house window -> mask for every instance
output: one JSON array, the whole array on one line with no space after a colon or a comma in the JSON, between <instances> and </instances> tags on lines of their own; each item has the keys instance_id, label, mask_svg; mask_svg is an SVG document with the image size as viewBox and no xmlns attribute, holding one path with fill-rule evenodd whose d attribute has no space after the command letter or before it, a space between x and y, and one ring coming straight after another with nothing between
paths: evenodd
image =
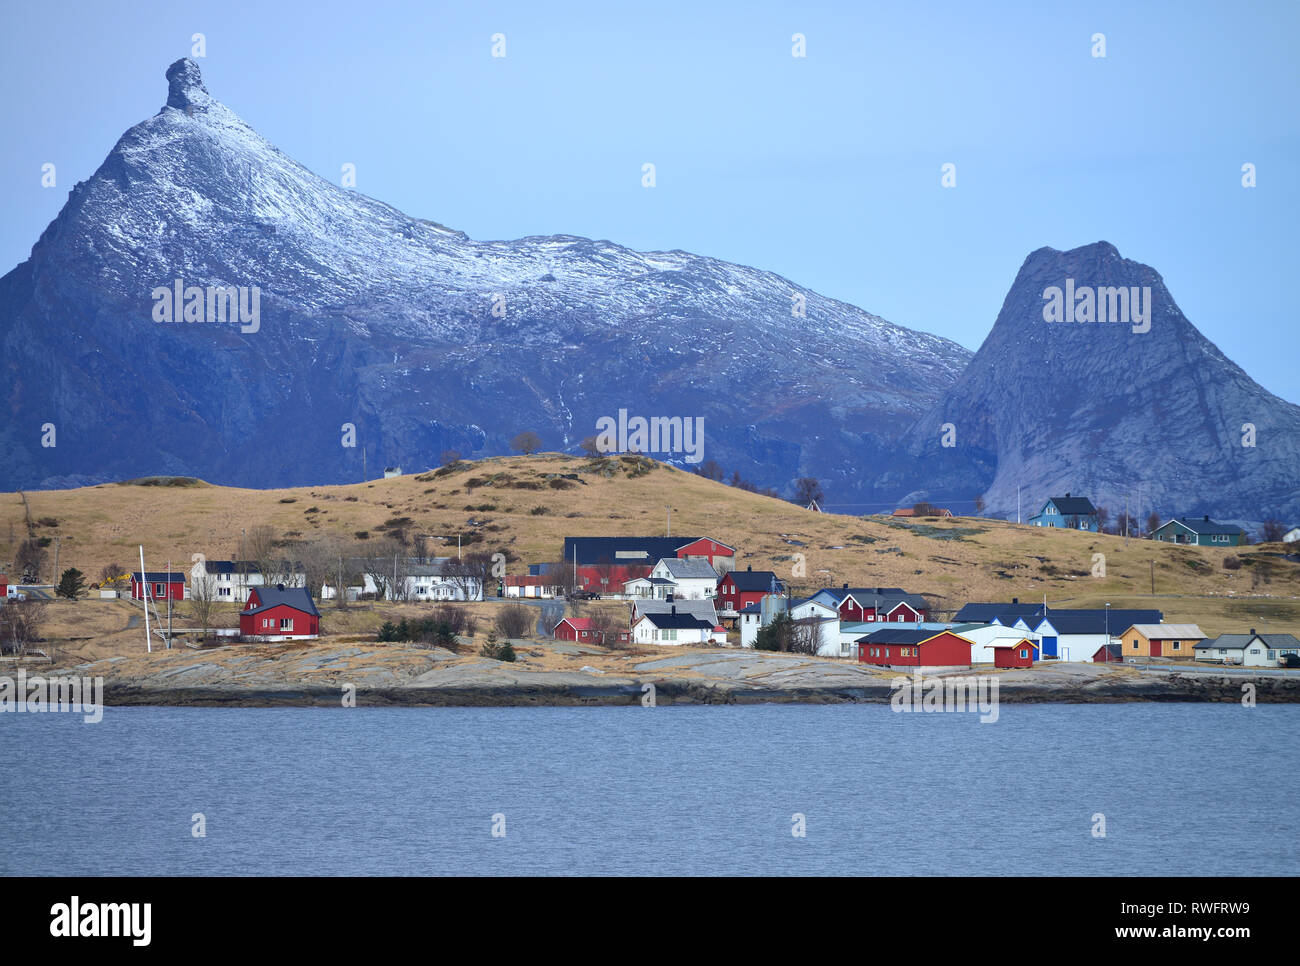
<instances>
[{"instance_id":1,"label":"house window","mask_svg":"<svg viewBox=\"0 0 1300 966\"><path fill-rule=\"evenodd\" d=\"M293 631L293 618L280 618L280 631Z\"/></svg>"},{"instance_id":2,"label":"house window","mask_svg":"<svg viewBox=\"0 0 1300 966\"><path fill-rule=\"evenodd\" d=\"M1276 659L1276 655L1275 651L1270 649L1267 656L1270 661Z\"/></svg>"},{"instance_id":3,"label":"house window","mask_svg":"<svg viewBox=\"0 0 1300 966\"><path fill-rule=\"evenodd\" d=\"M1136 651L1138 648L1138 642L1135 640L1132 645L1132 650Z\"/></svg>"},{"instance_id":4,"label":"house window","mask_svg":"<svg viewBox=\"0 0 1300 966\"><path fill-rule=\"evenodd\" d=\"M1172 645L1172 650L1176 651L1180 650L1180 642L1174 641Z\"/></svg>"},{"instance_id":5,"label":"house window","mask_svg":"<svg viewBox=\"0 0 1300 966\"><path fill-rule=\"evenodd\" d=\"M161 597L165 596L165 585L161 583L156 583L154 587L154 597Z\"/></svg>"},{"instance_id":6,"label":"house window","mask_svg":"<svg viewBox=\"0 0 1300 966\"><path fill-rule=\"evenodd\" d=\"M1021 649L1020 654L1021 659L1028 659L1028 649Z\"/></svg>"}]
</instances>

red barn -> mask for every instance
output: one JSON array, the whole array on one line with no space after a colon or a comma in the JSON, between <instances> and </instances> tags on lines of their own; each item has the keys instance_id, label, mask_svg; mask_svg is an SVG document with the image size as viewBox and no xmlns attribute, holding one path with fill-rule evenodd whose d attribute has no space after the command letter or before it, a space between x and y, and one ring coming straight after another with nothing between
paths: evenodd
<instances>
[{"instance_id":1,"label":"red barn","mask_svg":"<svg viewBox=\"0 0 1300 966\"><path fill-rule=\"evenodd\" d=\"M784 586L775 573L771 571L754 571L751 566L744 571L730 571L718 582L717 599L717 607L720 612L737 613L751 604L759 604L765 595L784 592Z\"/></svg>"},{"instance_id":2,"label":"red barn","mask_svg":"<svg viewBox=\"0 0 1300 966\"><path fill-rule=\"evenodd\" d=\"M627 536L623 537L565 537L562 563L575 574L578 589L601 594L621 594L626 581L648 576L657 561L667 558L706 560L719 572L728 568L735 555L735 549L709 537L654 537Z\"/></svg>"},{"instance_id":3,"label":"red barn","mask_svg":"<svg viewBox=\"0 0 1300 966\"><path fill-rule=\"evenodd\" d=\"M994 667L999 668L1029 668L1033 667L1037 646L1028 639L1022 639L1017 642L996 643L992 645L994 652Z\"/></svg>"},{"instance_id":4,"label":"red barn","mask_svg":"<svg viewBox=\"0 0 1300 966\"><path fill-rule=\"evenodd\" d=\"M882 666L956 667L971 665L970 650L972 641L950 631L884 629L857 639L859 662Z\"/></svg>"},{"instance_id":5,"label":"red barn","mask_svg":"<svg viewBox=\"0 0 1300 966\"><path fill-rule=\"evenodd\" d=\"M146 592L149 599L159 601L170 600L179 601L184 600L184 574L175 572L132 572L131 577L131 597L136 600L146 600Z\"/></svg>"},{"instance_id":6,"label":"red barn","mask_svg":"<svg viewBox=\"0 0 1300 966\"><path fill-rule=\"evenodd\" d=\"M240 614L240 637L255 640L286 640L315 638L319 636L319 614L307 589L302 587L286 588L282 583L273 587L255 587L251 589L245 608Z\"/></svg>"}]
</instances>

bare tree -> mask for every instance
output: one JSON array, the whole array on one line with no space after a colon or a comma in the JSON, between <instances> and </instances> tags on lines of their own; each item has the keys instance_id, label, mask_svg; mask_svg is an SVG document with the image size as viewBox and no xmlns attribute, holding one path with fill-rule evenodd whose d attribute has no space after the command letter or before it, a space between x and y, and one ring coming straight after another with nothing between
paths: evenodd
<instances>
[{"instance_id":1,"label":"bare tree","mask_svg":"<svg viewBox=\"0 0 1300 966\"><path fill-rule=\"evenodd\" d=\"M495 629L508 638L519 638L527 635L534 624L534 612L532 608L521 604L508 604L499 608L495 618Z\"/></svg>"},{"instance_id":2,"label":"bare tree","mask_svg":"<svg viewBox=\"0 0 1300 966\"><path fill-rule=\"evenodd\" d=\"M202 633L201 639L207 641L211 626L213 609L217 598L216 582L210 579L199 579L192 582L190 597L191 612L195 621L200 625Z\"/></svg>"},{"instance_id":3,"label":"bare tree","mask_svg":"<svg viewBox=\"0 0 1300 966\"><path fill-rule=\"evenodd\" d=\"M1100 532L1105 532L1110 518L1110 514L1108 509L1099 505L1096 509L1096 517L1098 528Z\"/></svg>"},{"instance_id":4,"label":"bare tree","mask_svg":"<svg viewBox=\"0 0 1300 966\"><path fill-rule=\"evenodd\" d=\"M620 646L618 639L618 631L623 629L614 616L606 609L600 609L592 612L590 628L595 632L596 639L604 646L608 648L616 648Z\"/></svg>"},{"instance_id":5,"label":"bare tree","mask_svg":"<svg viewBox=\"0 0 1300 966\"><path fill-rule=\"evenodd\" d=\"M450 465L454 465L461 460L461 453L453 449L443 450L440 456L440 463L445 466Z\"/></svg>"},{"instance_id":6,"label":"bare tree","mask_svg":"<svg viewBox=\"0 0 1300 966\"><path fill-rule=\"evenodd\" d=\"M974 508L977 516L982 516L987 508L986 502L982 495L976 495L974 502Z\"/></svg>"},{"instance_id":7,"label":"bare tree","mask_svg":"<svg viewBox=\"0 0 1300 966\"><path fill-rule=\"evenodd\" d=\"M696 470L696 474L713 481L720 482L724 479L725 474L721 465L715 460L710 459L700 464Z\"/></svg>"},{"instance_id":8,"label":"bare tree","mask_svg":"<svg viewBox=\"0 0 1300 966\"><path fill-rule=\"evenodd\" d=\"M1272 543L1281 542L1286 532L1286 527L1281 521L1275 518L1269 518L1263 522L1259 530L1261 543Z\"/></svg>"},{"instance_id":9,"label":"bare tree","mask_svg":"<svg viewBox=\"0 0 1300 966\"><path fill-rule=\"evenodd\" d=\"M120 564L114 562L106 565L102 568L99 574L99 582L101 587L106 589L115 587L119 581L129 580L129 575Z\"/></svg>"},{"instance_id":10,"label":"bare tree","mask_svg":"<svg viewBox=\"0 0 1300 966\"><path fill-rule=\"evenodd\" d=\"M412 552L417 562L423 564L428 562L429 550L430 545L428 535L422 533L418 533L413 536L411 543Z\"/></svg>"},{"instance_id":11,"label":"bare tree","mask_svg":"<svg viewBox=\"0 0 1300 966\"><path fill-rule=\"evenodd\" d=\"M825 624L822 619L815 617L809 617L794 621L789 648L792 653L816 655L826 642L825 631Z\"/></svg>"},{"instance_id":12,"label":"bare tree","mask_svg":"<svg viewBox=\"0 0 1300 966\"><path fill-rule=\"evenodd\" d=\"M249 560L254 563L261 575L264 584L273 585L279 582L279 572L282 567L283 551L278 545L277 533L271 525L262 524L253 527L246 534L246 550Z\"/></svg>"},{"instance_id":13,"label":"bare tree","mask_svg":"<svg viewBox=\"0 0 1300 966\"><path fill-rule=\"evenodd\" d=\"M324 536L318 536L304 541L295 546L294 550L303 574L305 583L310 595L314 598L319 596L325 583L329 581L331 576L336 569L336 541Z\"/></svg>"},{"instance_id":14,"label":"bare tree","mask_svg":"<svg viewBox=\"0 0 1300 966\"><path fill-rule=\"evenodd\" d=\"M795 482L795 490L794 503L803 506L807 506L815 502L820 505L824 498L822 487L817 479L810 477L800 477Z\"/></svg>"},{"instance_id":15,"label":"bare tree","mask_svg":"<svg viewBox=\"0 0 1300 966\"><path fill-rule=\"evenodd\" d=\"M530 455L540 450L542 442L538 434L532 431L524 431L515 436L510 442L511 448L525 455Z\"/></svg>"},{"instance_id":16,"label":"bare tree","mask_svg":"<svg viewBox=\"0 0 1300 966\"><path fill-rule=\"evenodd\" d=\"M1149 515L1146 522L1146 533L1148 536L1154 533L1161 525L1161 519L1158 513L1153 510Z\"/></svg>"},{"instance_id":17,"label":"bare tree","mask_svg":"<svg viewBox=\"0 0 1300 966\"><path fill-rule=\"evenodd\" d=\"M381 598L397 601L409 600L411 582L408 578L412 576L410 562L404 546L398 540L387 538L371 544L369 552L364 559L365 572L371 577Z\"/></svg>"},{"instance_id":18,"label":"bare tree","mask_svg":"<svg viewBox=\"0 0 1300 966\"><path fill-rule=\"evenodd\" d=\"M44 623L46 600L30 598L10 602L0 609L0 618L3 622L3 639L8 641L11 652L17 656L21 657L26 655L32 642L38 640Z\"/></svg>"}]
</instances>

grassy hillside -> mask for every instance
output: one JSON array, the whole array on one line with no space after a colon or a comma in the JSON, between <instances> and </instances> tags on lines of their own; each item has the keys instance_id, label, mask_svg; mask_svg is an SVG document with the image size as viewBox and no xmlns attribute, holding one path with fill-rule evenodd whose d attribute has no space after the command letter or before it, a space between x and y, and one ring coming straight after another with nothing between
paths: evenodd
<instances>
[{"instance_id":1,"label":"grassy hillside","mask_svg":"<svg viewBox=\"0 0 1300 966\"><path fill-rule=\"evenodd\" d=\"M225 560L239 555L241 530L268 523L291 542L330 532L365 545L395 527L451 539L431 541L441 554L455 553L458 533L467 548L508 554L510 573L526 573L526 563L558 560L565 535L663 534L671 505L672 533L712 536L739 548L737 566L774 570L797 589L832 584L901 586L936 598L940 611L974 600L1042 600L1058 606L1159 606L1170 620L1198 621L1208 634L1253 627L1300 633L1300 566L1283 559L1277 546L1220 549L1173 546L1110 536L1042 529L977 518L907 520L814 513L782 501L742 491L639 457L591 459L544 454L469 462L434 472L349 485L259 491L156 479L71 490L0 494L0 566L8 565L27 534L50 539L51 569L55 538L59 538L59 567L76 566L92 581L109 561L138 569L137 543L144 542L150 569L189 568L192 553ZM1093 576L1095 553L1105 556L1105 577ZM1228 556L1241 558L1240 570L1224 569Z\"/></svg>"}]
</instances>

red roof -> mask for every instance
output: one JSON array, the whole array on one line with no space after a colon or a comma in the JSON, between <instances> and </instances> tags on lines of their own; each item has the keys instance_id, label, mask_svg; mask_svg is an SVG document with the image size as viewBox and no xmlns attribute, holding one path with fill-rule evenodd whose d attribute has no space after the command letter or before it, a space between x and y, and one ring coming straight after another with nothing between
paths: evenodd
<instances>
[{"instance_id":1,"label":"red roof","mask_svg":"<svg viewBox=\"0 0 1300 966\"><path fill-rule=\"evenodd\" d=\"M573 618L565 617L560 623L568 623L576 630L593 630L593 618Z\"/></svg>"}]
</instances>

